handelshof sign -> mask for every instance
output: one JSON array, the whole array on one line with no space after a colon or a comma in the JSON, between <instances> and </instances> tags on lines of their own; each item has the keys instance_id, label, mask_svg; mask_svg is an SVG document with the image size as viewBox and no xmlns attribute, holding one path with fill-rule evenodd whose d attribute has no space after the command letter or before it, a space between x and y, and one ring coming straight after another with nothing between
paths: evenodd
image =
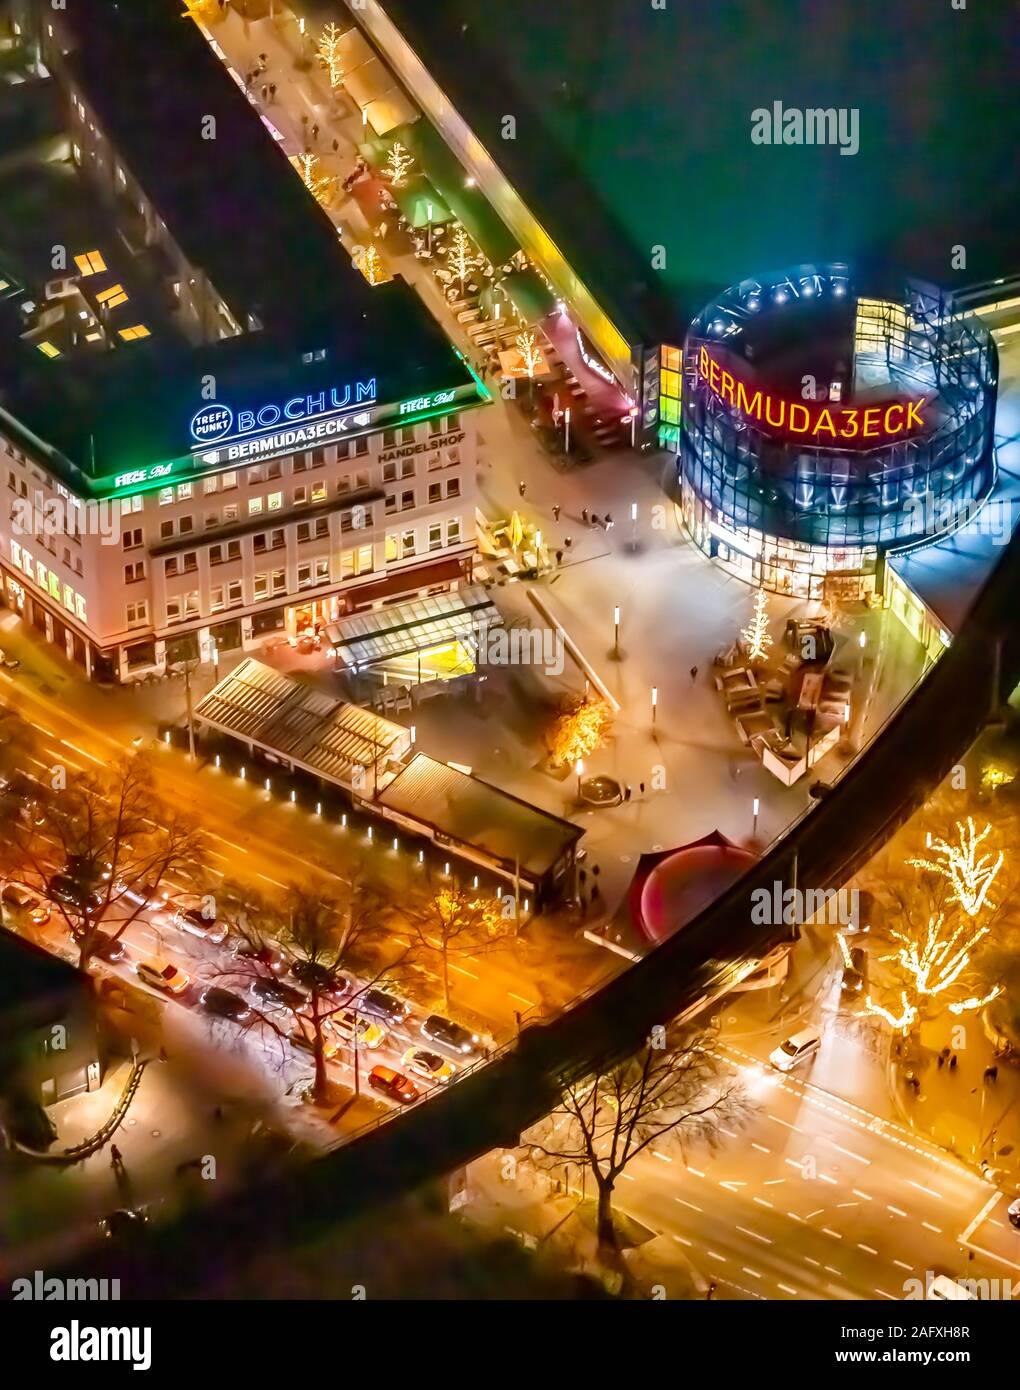
<instances>
[{"instance_id":1,"label":"handelshof sign","mask_svg":"<svg viewBox=\"0 0 1020 1390\"><path fill-rule=\"evenodd\" d=\"M871 448L884 441L904 437L927 426L922 411L926 397L866 407L837 406L815 401L807 402L789 401L759 389L752 391L717 362L703 344L699 349L697 361L698 377L718 399L738 410L755 425L789 435L810 438L813 444Z\"/></svg>"},{"instance_id":2,"label":"handelshof sign","mask_svg":"<svg viewBox=\"0 0 1020 1390\"><path fill-rule=\"evenodd\" d=\"M190 432L197 448L207 447L211 444L228 444L272 428L281 422L325 422L327 418L375 401L377 396L376 378L346 385L342 392L336 387L318 393L292 397L281 405L271 403L254 410L241 410L236 413L228 406L220 402L211 402L196 412L190 423ZM334 429L302 437L297 433L294 442L304 443L339 431Z\"/></svg>"}]
</instances>

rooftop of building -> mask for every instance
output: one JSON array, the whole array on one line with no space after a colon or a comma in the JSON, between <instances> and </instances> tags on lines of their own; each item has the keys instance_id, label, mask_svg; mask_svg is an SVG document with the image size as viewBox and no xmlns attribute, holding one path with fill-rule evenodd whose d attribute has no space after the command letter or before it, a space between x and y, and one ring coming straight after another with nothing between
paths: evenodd
<instances>
[{"instance_id":1,"label":"rooftop of building","mask_svg":"<svg viewBox=\"0 0 1020 1390\"><path fill-rule=\"evenodd\" d=\"M591 6L590 0L519 0L508 25L482 0L452 0L429 6L418 0L379 0L584 281L629 337L679 341L689 320L718 289L762 268L823 259L921 276L949 288L1020 271L1020 184L1010 175L1016 139L1001 113L1011 108L1017 45L1016 18L1007 5L946 9L927 0L865 0L853 7L754 0L685 0L684 4ZM842 108L859 113L859 151L846 157L834 146L755 145L751 139L752 112L780 100L786 108ZM517 116L516 139L501 138L506 112ZM650 270L654 249L662 247L666 258L662 271ZM952 249L965 247L966 267L953 269Z\"/></svg>"},{"instance_id":2,"label":"rooftop of building","mask_svg":"<svg viewBox=\"0 0 1020 1390\"><path fill-rule=\"evenodd\" d=\"M0 1015L5 1021L26 1011L26 1016L38 1017L39 1008L52 1004L56 1007L87 984L87 978L74 967L31 942L24 940L6 928L0 928Z\"/></svg>"},{"instance_id":3,"label":"rooftop of building","mask_svg":"<svg viewBox=\"0 0 1020 1390\"><path fill-rule=\"evenodd\" d=\"M471 375L434 318L403 279L372 287L352 264L332 225L192 21L183 17L175 0L77 0L57 17L68 24L75 45L66 62L122 159L143 187L188 259L205 273L243 326L255 315L258 329L194 348L160 311L153 247L132 252L70 162L38 147L3 177L12 195L0 209L0 272L14 264L23 283L0 293L0 430L48 459L54 471L73 487L186 455L193 444L188 423L207 399L207 379L214 378L216 396L237 412L375 379L379 403L407 400L471 384ZM97 247L133 299L126 325L144 321L152 336L123 342L111 331L112 348L44 356L34 338L26 340L24 302L40 298L47 269L32 252L64 243L72 254ZM216 139L200 138L205 117L215 117ZM34 83L25 82L16 90L33 102Z\"/></svg>"}]
</instances>

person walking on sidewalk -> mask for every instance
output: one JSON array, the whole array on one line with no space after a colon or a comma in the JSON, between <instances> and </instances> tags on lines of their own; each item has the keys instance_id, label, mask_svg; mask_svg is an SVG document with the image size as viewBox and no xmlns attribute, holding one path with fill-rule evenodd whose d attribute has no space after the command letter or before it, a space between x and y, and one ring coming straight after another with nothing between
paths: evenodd
<instances>
[{"instance_id":1,"label":"person walking on sidewalk","mask_svg":"<svg viewBox=\"0 0 1020 1390\"><path fill-rule=\"evenodd\" d=\"M690 675L692 684L696 682L697 677L698 673L698 669L697 665L693 665L690 669Z\"/></svg>"},{"instance_id":2,"label":"person walking on sidewalk","mask_svg":"<svg viewBox=\"0 0 1020 1390\"><path fill-rule=\"evenodd\" d=\"M582 521L585 526L589 525L589 515L587 507L583 508L581 513Z\"/></svg>"},{"instance_id":3,"label":"person walking on sidewalk","mask_svg":"<svg viewBox=\"0 0 1020 1390\"><path fill-rule=\"evenodd\" d=\"M522 499L525 495L526 489L526 484L523 480L518 483L518 486L519 495Z\"/></svg>"},{"instance_id":4,"label":"person walking on sidewalk","mask_svg":"<svg viewBox=\"0 0 1020 1390\"><path fill-rule=\"evenodd\" d=\"M560 504L553 504L552 509L553 519L557 522L559 521L561 509Z\"/></svg>"}]
</instances>

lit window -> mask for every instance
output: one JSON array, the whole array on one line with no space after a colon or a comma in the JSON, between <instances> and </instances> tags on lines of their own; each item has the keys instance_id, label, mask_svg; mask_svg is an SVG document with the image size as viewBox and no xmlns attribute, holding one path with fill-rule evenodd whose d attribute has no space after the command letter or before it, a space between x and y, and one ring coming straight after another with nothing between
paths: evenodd
<instances>
[{"instance_id":1,"label":"lit window","mask_svg":"<svg viewBox=\"0 0 1020 1390\"><path fill-rule=\"evenodd\" d=\"M144 325L139 324L131 327L118 330L120 335L125 341L129 341L144 338L150 336L150 330Z\"/></svg>"},{"instance_id":2,"label":"lit window","mask_svg":"<svg viewBox=\"0 0 1020 1390\"><path fill-rule=\"evenodd\" d=\"M192 495L192 486L191 482L185 482L178 485L177 490L177 501L190 499Z\"/></svg>"},{"instance_id":3,"label":"lit window","mask_svg":"<svg viewBox=\"0 0 1020 1390\"><path fill-rule=\"evenodd\" d=\"M281 509L282 503L282 492L275 492L268 495L268 510L272 511Z\"/></svg>"},{"instance_id":4,"label":"lit window","mask_svg":"<svg viewBox=\"0 0 1020 1390\"><path fill-rule=\"evenodd\" d=\"M112 308L128 301L128 296L119 282L118 283L112 286L108 286L96 294L96 301L108 308Z\"/></svg>"},{"instance_id":5,"label":"lit window","mask_svg":"<svg viewBox=\"0 0 1020 1390\"><path fill-rule=\"evenodd\" d=\"M63 587L63 604L68 611L74 613L74 591L71 586L65 584Z\"/></svg>"},{"instance_id":6,"label":"lit window","mask_svg":"<svg viewBox=\"0 0 1020 1390\"><path fill-rule=\"evenodd\" d=\"M327 486L325 482L316 482L312 488L311 499L313 503L326 500L327 494Z\"/></svg>"},{"instance_id":7,"label":"lit window","mask_svg":"<svg viewBox=\"0 0 1020 1390\"><path fill-rule=\"evenodd\" d=\"M447 524L447 545L453 545L458 544L461 539L461 523L459 518L451 519Z\"/></svg>"},{"instance_id":8,"label":"lit window","mask_svg":"<svg viewBox=\"0 0 1020 1390\"><path fill-rule=\"evenodd\" d=\"M61 596L61 585L58 577L52 570L48 575L48 589L51 596L60 602Z\"/></svg>"},{"instance_id":9,"label":"lit window","mask_svg":"<svg viewBox=\"0 0 1020 1390\"><path fill-rule=\"evenodd\" d=\"M86 603L84 597L79 594L75 594L75 605L77 617L83 622L87 621L86 610Z\"/></svg>"},{"instance_id":10,"label":"lit window","mask_svg":"<svg viewBox=\"0 0 1020 1390\"><path fill-rule=\"evenodd\" d=\"M259 497L249 499L248 506L249 515L260 514L263 510L263 499Z\"/></svg>"},{"instance_id":11,"label":"lit window","mask_svg":"<svg viewBox=\"0 0 1020 1390\"><path fill-rule=\"evenodd\" d=\"M441 523L434 523L429 525L428 540L428 547L430 551L438 550L443 548L443 529Z\"/></svg>"},{"instance_id":12,"label":"lit window","mask_svg":"<svg viewBox=\"0 0 1020 1390\"><path fill-rule=\"evenodd\" d=\"M14 565L20 569L22 564L21 546L15 541L11 539L10 544L11 554Z\"/></svg>"},{"instance_id":13,"label":"lit window","mask_svg":"<svg viewBox=\"0 0 1020 1390\"><path fill-rule=\"evenodd\" d=\"M93 250L74 257L75 263L83 277L87 277L93 274L104 272L107 268L104 258L98 250ZM80 156L76 146L76 158Z\"/></svg>"},{"instance_id":14,"label":"lit window","mask_svg":"<svg viewBox=\"0 0 1020 1390\"><path fill-rule=\"evenodd\" d=\"M60 351L52 344L47 341L44 341L37 344L37 349L47 357L52 359L60 355Z\"/></svg>"}]
</instances>

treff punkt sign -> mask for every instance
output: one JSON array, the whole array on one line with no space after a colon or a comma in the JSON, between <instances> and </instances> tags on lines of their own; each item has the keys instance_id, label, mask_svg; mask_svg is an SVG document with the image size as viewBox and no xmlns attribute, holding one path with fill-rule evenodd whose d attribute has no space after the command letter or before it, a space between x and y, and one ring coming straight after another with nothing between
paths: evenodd
<instances>
[{"instance_id":1,"label":"treff punkt sign","mask_svg":"<svg viewBox=\"0 0 1020 1390\"><path fill-rule=\"evenodd\" d=\"M697 359L697 376L718 399L732 406L757 425L792 436L809 437L814 444L856 447L873 447L884 441L907 436L927 426L922 411L926 397L866 407L836 406L820 402L789 401L760 389L750 392L744 383L719 364L705 346L700 345Z\"/></svg>"}]
</instances>

